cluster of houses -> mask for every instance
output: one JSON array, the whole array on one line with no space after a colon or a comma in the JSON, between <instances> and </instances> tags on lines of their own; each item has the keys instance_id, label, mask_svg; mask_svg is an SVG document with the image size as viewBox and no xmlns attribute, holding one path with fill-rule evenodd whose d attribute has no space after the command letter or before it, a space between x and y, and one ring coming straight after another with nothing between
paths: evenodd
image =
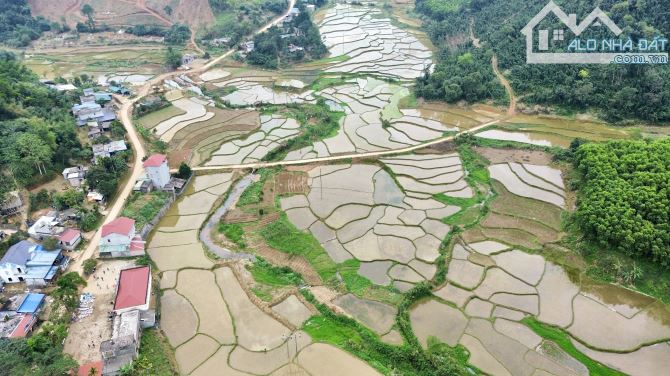
<instances>
[{"instance_id":1,"label":"cluster of houses","mask_svg":"<svg viewBox=\"0 0 670 376\"><path fill-rule=\"evenodd\" d=\"M37 241L42 241L49 238L54 238L58 239L61 248L69 251L73 250L78 246L82 239L81 232L67 225L72 224L78 219L78 213L73 209L69 209L60 212L52 211L41 217L30 226L28 230L28 235L33 239Z\"/></svg>"}]
</instances>

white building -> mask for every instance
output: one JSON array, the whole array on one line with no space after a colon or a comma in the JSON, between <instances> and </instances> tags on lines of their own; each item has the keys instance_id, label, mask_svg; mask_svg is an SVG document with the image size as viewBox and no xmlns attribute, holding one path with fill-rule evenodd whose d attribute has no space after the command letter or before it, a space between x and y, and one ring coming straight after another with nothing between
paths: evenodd
<instances>
[{"instance_id":1,"label":"white building","mask_svg":"<svg viewBox=\"0 0 670 376\"><path fill-rule=\"evenodd\" d=\"M5 283L16 283L25 282L28 286L41 287L52 281L56 274L59 268L64 269L67 264L63 262L64 261L61 250L46 251L40 245L24 240L12 246L3 257L0 261L0 279Z\"/></svg>"},{"instance_id":2,"label":"white building","mask_svg":"<svg viewBox=\"0 0 670 376\"><path fill-rule=\"evenodd\" d=\"M128 257L144 255L144 243L141 238L136 233L134 220L126 217L120 217L102 227L102 236L99 243L99 247L100 257Z\"/></svg>"},{"instance_id":3,"label":"white building","mask_svg":"<svg viewBox=\"0 0 670 376\"><path fill-rule=\"evenodd\" d=\"M154 154L144 161L143 165L146 173L153 184L157 189L162 189L169 183L171 178L170 175L167 158L165 155L159 154Z\"/></svg>"}]
</instances>

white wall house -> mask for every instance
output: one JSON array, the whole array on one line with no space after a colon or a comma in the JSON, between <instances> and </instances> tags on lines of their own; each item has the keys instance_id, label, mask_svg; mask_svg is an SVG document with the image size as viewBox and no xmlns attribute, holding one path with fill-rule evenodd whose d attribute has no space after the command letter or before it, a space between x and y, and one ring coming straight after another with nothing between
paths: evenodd
<instances>
[{"instance_id":1,"label":"white wall house","mask_svg":"<svg viewBox=\"0 0 670 376\"><path fill-rule=\"evenodd\" d=\"M12 246L3 257L0 261L0 278L3 282L8 284L25 282L28 286L39 287L44 286L53 280L59 268L64 267L62 254L60 250L46 251L40 245L24 240Z\"/></svg>"},{"instance_id":2,"label":"white wall house","mask_svg":"<svg viewBox=\"0 0 670 376\"><path fill-rule=\"evenodd\" d=\"M120 217L102 227L102 236L99 243L99 249L100 257L126 257L139 256L144 254L144 243L141 238L136 233L134 220L126 217Z\"/></svg>"},{"instance_id":3,"label":"white wall house","mask_svg":"<svg viewBox=\"0 0 670 376\"><path fill-rule=\"evenodd\" d=\"M168 184L171 179L169 169L167 158L165 155L158 154L154 154L144 161L143 165L147 174L149 178L157 189L162 189Z\"/></svg>"}]
</instances>

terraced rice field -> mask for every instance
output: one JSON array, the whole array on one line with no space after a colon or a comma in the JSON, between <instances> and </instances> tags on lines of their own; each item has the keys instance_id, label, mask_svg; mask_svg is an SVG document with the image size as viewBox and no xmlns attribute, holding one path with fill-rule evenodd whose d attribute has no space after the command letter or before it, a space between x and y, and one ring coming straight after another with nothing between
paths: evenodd
<instances>
[{"instance_id":1,"label":"terraced rice field","mask_svg":"<svg viewBox=\"0 0 670 376\"><path fill-rule=\"evenodd\" d=\"M213 153L211 159L205 164L209 166L226 165L256 162L260 161L270 152L280 146L281 142L297 136L300 132L299 130L300 126L295 119L285 118L278 115L261 116L260 121L261 123L259 131L255 132L244 139L236 139L222 144L220 148Z\"/></svg>"},{"instance_id":2,"label":"terraced rice field","mask_svg":"<svg viewBox=\"0 0 670 376\"><path fill-rule=\"evenodd\" d=\"M379 18L380 10L370 7L361 7L338 3L335 7L331 8L319 24L319 28L324 41L329 50L332 57L345 55L351 58L346 61L335 64L327 69L326 72L337 73L356 73L377 75L404 80L411 80L421 76L425 70L432 68L432 52L412 34L392 24L390 19Z\"/></svg>"},{"instance_id":3,"label":"terraced rice field","mask_svg":"<svg viewBox=\"0 0 670 376\"><path fill-rule=\"evenodd\" d=\"M632 374L659 374L663 363L654 360L670 355L670 347L664 343L653 345L670 338L669 311L661 303L614 286L591 285L572 281L563 268L545 260L542 256L529 254L500 242L484 240L471 243L458 243L454 246L449 264L446 284L434 292L437 298L425 301L413 307L410 317L414 331L424 346L429 336L434 336L451 345L460 343L471 352L470 363L487 373L498 375L530 375L542 371L556 375L588 375L587 368L555 345L541 338L520 321L532 315L542 322L562 328L571 335L576 346L594 358L608 364L619 365ZM641 372L632 366L635 361L643 362L649 373Z\"/></svg>"},{"instance_id":4,"label":"terraced rice field","mask_svg":"<svg viewBox=\"0 0 670 376\"><path fill-rule=\"evenodd\" d=\"M305 195L296 195L279 200L290 221L299 229L310 231L336 263L340 263L353 258L361 262L358 273L379 285L392 285L402 291L408 290L417 283L432 279L437 269L435 262L439 256L439 249L450 228L440 220L457 212L459 207L447 206L432 199L433 194L440 193L463 198L472 197L473 192L463 179L464 175L458 155L407 155L382 160L382 165L347 164L316 167L308 172L309 192ZM391 170L395 177L381 167Z\"/></svg>"},{"instance_id":5,"label":"terraced rice field","mask_svg":"<svg viewBox=\"0 0 670 376\"><path fill-rule=\"evenodd\" d=\"M238 275L243 269L234 264L229 266L214 262L206 256L203 246L198 239L198 230L219 197L230 188L232 174L216 174L195 177L191 187L159 224L148 244L148 251L161 273L162 305L161 327L173 349L181 374L204 375L218 374L235 375L246 375L333 374L323 370L324 362L336 369L348 370L363 375L378 375L373 368L339 349L323 344L313 344L309 335L297 329L311 315L311 311L294 295L290 295L270 308L258 307L240 282Z\"/></svg>"}]
</instances>

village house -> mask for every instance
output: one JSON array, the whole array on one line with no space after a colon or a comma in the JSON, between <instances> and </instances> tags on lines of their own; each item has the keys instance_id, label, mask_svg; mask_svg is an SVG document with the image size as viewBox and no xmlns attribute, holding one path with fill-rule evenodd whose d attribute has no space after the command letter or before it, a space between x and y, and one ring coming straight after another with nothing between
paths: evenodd
<instances>
[{"instance_id":1,"label":"village house","mask_svg":"<svg viewBox=\"0 0 670 376\"><path fill-rule=\"evenodd\" d=\"M248 54L249 53L253 52L255 48L255 44L254 41L248 41L240 44L240 48L242 51L243 52Z\"/></svg>"},{"instance_id":2,"label":"village house","mask_svg":"<svg viewBox=\"0 0 670 376\"><path fill-rule=\"evenodd\" d=\"M77 167L72 167L64 169L62 173L64 179L68 181L71 186L77 188L81 186L85 180L86 174L88 171L88 167L80 166L75 166Z\"/></svg>"},{"instance_id":3,"label":"village house","mask_svg":"<svg viewBox=\"0 0 670 376\"><path fill-rule=\"evenodd\" d=\"M119 314L134 310L145 311L149 310L150 299L151 295L151 272L149 266L142 266L121 270L118 281L116 295L113 308L114 313Z\"/></svg>"},{"instance_id":4,"label":"village house","mask_svg":"<svg viewBox=\"0 0 670 376\"><path fill-rule=\"evenodd\" d=\"M96 144L92 145L93 155L93 161L96 165L99 158L107 158L112 156L119 152L127 150L127 146L124 140L119 140L117 141L112 141L106 144Z\"/></svg>"},{"instance_id":5,"label":"village house","mask_svg":"<svg viewBox=\"0 0 670 376\"><path fill-rule=\"evenodd\" d=\"M82 239L81 232L77 230L73 229L66 229L58 238L61 248L71 251L75 249Z\"/></svg>"},{"instance_id":6,"label":"village house","mask_svg":"<svg viewBox=\"0 0 670 376\"><path fill-rule=\"evenodd\" d=\"M195 56L190 54L184 54L182 57L182 65L185 66L192 64L195 60Z\"/></svg>"},{"instance_id":7,"label":"village house","mask_svg":"<svg viewBox=\"0 0 670 376\"><path fill-rule=\"evenodd\" d=\"M112 93L122 95L127 96L131 94L130 90L123 86L111 85L110 84L109 89Z\"/></svg>"},{"instance_id":8,"label":"village house","mask_svg":"<svg viewBox=\"0 0 670 376\"><path fill-rule=\"evenodd\" d=\"M113 309L114 319L112 327L112 335L111 339L103 342L100 348L103 361L103 375L117 375L120 369L131 362L138 356L140 343L141 329L155 326L155 311L150 309L152 280L150 266L141 266L122 270L119 275L115 299L113 303Z\"/></svg>"},{"instance_id":9,"label":"village house","mask_svg":"<svg viewBox=\"0 0 670 376\"><path fill-rule=\"evenodd\" d=\"M171 178L169 170L168 162L166 156L161 154L153 154L143 162L143 164L146 174L153 184L153 186L159 189L163 189L169 182Z\"/></svg>"},{"instance_id":10,"label":"village house","mask_svg":"<svg viewBox=\"0 0 670 376\"><path fill-rule=\"evenodd\" d=\"M290 53L294 53L300 51L304 51L304 49L303 47L292 44L289 44L288 48Z\"/></svg>"},{"instance_id":11,"label":"village house","mask_svg":"<svg viewBox=\"0 0 670 376\"><path fill-rule=\"evenodd\" d=\"M40 245L24 240L12 246L3 257L0 261L0 278L5 283L16 283L25 282L27 286L36 287L42 287L53 281L56 275L59 270L64 270L68 263L69 259L63 256L61 249L47 251Z\"/></svg>"},{"instance_id":12,"label":"village house","mask_svg":"<svg viewBox=\"0 0 670 376\"><path fill-rule=\"evenodd\" d=\"M99 251L100 257L131 257L144 255L144 242L139 235L136 234L135 224L135 220L125 217L120 217L102 227L102 236L99 243Z\"/></svg>"},{"instance_id":13,"label":"village house","mask_svg":"<svg viewBox=\"0 0 670 376\"><path fill-rule=\"evenodd\" d=\"M89 202L93 202L97 204L101 205L105 203L105 200L104 195L96 191L89 191L87 194L87 201Z\"/></svg>"},{"instance_id":14,"label":"village house","mask_svg":"<svg viewBox=\"0 0 670 376\"><path fill-rule=\"evenodd\" d=\"M300 9L296 7L292 7L285 19L284 22L288 22L286 23L292 22L294 18L300 15Z\"/></svg>"},{"instance_id":15,"label":"village house","mask_svg":"<svg viewBox=\"0 0 670 376\"><path fill-rule=\"evenodd\" d=\"M43 307L45 300L45 295L36 293L26 293L11 298L7 305L7 309L3 308L0 312L0 338L22 338L32 331L34 324L37 322L38 316Z\"/></svg>"},{"instance_id":16,"label":"village house","mask_svg":"<svg viewBox=\"0 0 670 376\"><path fill-rule=\"evenodd\" d=\"M7 194L7 198L4 202L0 203L0 217L9 216L15 215L19 213L23 203L18 192L19 191L12 191Z\"/></svg>"},{"instance_id":17,"label":"village house","mask_svg":"<svg viewBox=\"0 0 670 376\"><path fill-rule=\"evenodd\" d=\"M57 214L56 212L52 212L47 215L41 217L28 229L28 233L30 237L39 241L43 240L50 237L59 236L65 229L60 223L56 216Z\"/></svg>"}]
</instances>

